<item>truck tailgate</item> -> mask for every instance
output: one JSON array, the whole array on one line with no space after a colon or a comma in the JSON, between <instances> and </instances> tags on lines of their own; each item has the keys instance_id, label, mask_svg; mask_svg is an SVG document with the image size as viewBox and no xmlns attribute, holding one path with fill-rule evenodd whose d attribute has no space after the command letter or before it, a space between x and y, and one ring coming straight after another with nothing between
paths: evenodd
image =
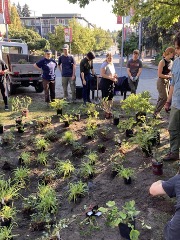
<instances>
[{"instance_id":1,"label":"truck tailgate","mask_svg":"<svg viewBox=\"0 0 180 240\"><path fill-rule=\"evenodd\" d=\"M11 72L18 73L21 75L28 74L41 74L41 70L36 69L33 65L34 64L12 64L11 67Z\"/></svg>"}]
</instances>

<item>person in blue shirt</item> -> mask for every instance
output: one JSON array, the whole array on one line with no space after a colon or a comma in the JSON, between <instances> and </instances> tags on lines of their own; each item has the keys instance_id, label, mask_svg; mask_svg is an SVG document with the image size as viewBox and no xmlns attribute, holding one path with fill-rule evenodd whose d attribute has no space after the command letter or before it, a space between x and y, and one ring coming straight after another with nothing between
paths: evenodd
<instances>
[{"instance_id":1,"label":"person in blue shirt","mask_svg":"<svg viewBox=\"0 0 180 240\"><path fill-rule=\"evenodd\" d=\"M64 93L64 97L66 100L70 100L68 98L68 94L67 87L68 89L68 84L70 84L70 86L72 94L72 102L75 102L76 98L76 74L75 76L76 68L76 64L75 60L73 56L69 54L69 46L68 44L64 44L63 49L63 54L59 57L58 62L58 66L62 76L62 84Z\"/></svg>"},{"instance_id":2,"label":"person in blue shirt","mask_svg":"<svg viewBox=\"0 0 180 240\"><path fill-rule=\"evenodd\" d=\"M48 105L51 101L54 101L55 97L55 77L56 79L55 71L57 67L57 63L52 58L52 54L51 50L46 50L45 53L44 58L39 61L38 62L34 64L34 67L40 70L42 70L43 87L44 89L45 97L45 101Z\"/></svg>"},{"instance_id":3,"label":"person in blue shirt","mask_svg":"<svg viewBox=\"0 0 180 240\"><path fill-rule=\"evenodd\" d=\"M165 110L169 111L171 107L170 115L169 124L168 128L170 137L170 150L168 154L162 159L165 161L175 161L179 159L180 136L180 33L179 31L176 35L174 40L175 44L175 49L177 57L176 58L173 63L172 69L171 70L172 78L170 86L169 94L166 102L164 106Z\"/></svg>"}]
</instances>

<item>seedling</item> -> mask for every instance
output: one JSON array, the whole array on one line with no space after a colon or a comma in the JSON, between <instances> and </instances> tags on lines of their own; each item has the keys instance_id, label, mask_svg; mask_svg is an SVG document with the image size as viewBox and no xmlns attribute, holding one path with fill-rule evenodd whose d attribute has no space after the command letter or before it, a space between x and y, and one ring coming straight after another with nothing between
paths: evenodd
<instances>
[{"instance_id":1,"label":"seedling","mask_svg":"<svg viewBox=\"0 0 180 240\"><path fill-rule=\"evenodd\" d=\"M84 178L91 178L95 172L95 170L94 166L93 166L88 162L83 162L80 167L80 175Z\"/></svg>"},{"instance_id":2,"label":"seedling","mask_svg":"<svg viewBox=\"0 0 180 240\"><path fill-rule=\"evenodd\" d=\"M6 144L10 144L10 143L14 142L15 138L13 133L11 132L5 132L2 137L2 143Z\"/></svg>"},{"instance_id":3,"label":"seedling","mask_svg":"<svg viewBox=\"0 0 180 240\"><path fill-rule=\"evenodd\" d=\"M88 159L88 163L91 165L94 165L96 162L98 158L98 156L95 151L93 152L94 151L90 151L88 155L86 155L84 156Z\"/></svg>"},{"instance_id":4,"label":"seedling","mask_svg":"<svg viewBox=\"0 0 180 240\"><path fill-rule=\"evenodd\" d=\"M76 170L75 169L73 165L70 161L71 160L61 161L59 160L57 163L57 167L56 167L58 174L63 174L64 179L65 177L69 177L71 173L72 173Z\"/></svg>"},{"instance_id":5,"label":"seedling","mask_svg":"<svg viewBox=\"0 0 180 240\"><path fill-rule=\"evenodd\" d=\"M68 193L69 193L68 199L69 201L73 201L76 202L78 198L79 197L80 197L84 196L87 191L88 191L87 184L82 182L83 181L79 181L76 183L69 183L69 189Z\"/></svg>"},{"instance_id":6,"label":"seedling","mask_svg":"<svg viewBox=\"0 0 180 240\"><path fill-rule=\"evenodd\" d=\"M22 186L24 186L26 182L26 179L28 179L30 173L30 169L23 167L21 167L14 170L14 180L17 182L22 184Z\"/></svg>"},{"instance_id":7,"label":"seedling","mask_svg":"<svg viewBox=\"0 0 180 240\"><path fill-rule=\"evenodd\" d=\"M36 139L36 147L37 149L42 151L46 150L49 144L49 142L43 138L39 138L41 139Z\"/></svg>"},{"instance_id":8,"label":"seedling","mask_svg":"<svg viewBox=\"0 0 180 240\"><path fill-rule=\"evenodd\" d=\"M38 154L37 158L37 162L41 163L39 164L47 165L48 159L48 153L42 152Z\"/></svg>"},{"instance_id":9,"label":"seedling","mask_svg":"<svg viewBox=\"0 0 180 240\"><path fill-rule=\"evenodd\" d=\"M75 136L73 132L71 131L66 131L63 136L62 139L63 141L69 144L73 144L75 140Z\"/></svg>"},{"instance_id":10,"label":"seedling","mask_svg":"<svg viewBox=\"0 0 180 240\"><path fill-rule=\"evenodd\" d=\"M134 171L134 170L130 168L124 168L122 165L118 172L118 176L122 177L128 180L132 175L133 177Z\"/></svg>"},{"instance_id":11,"label":"seedling","mask_svg":"<svg viewBox=\"0 0 180 240\"><path fill-rule=\"evenodd\" d=\"M2 220L2 221L10 219L14 219L14 218L16 214L16 209L5 205L0 211L0 216Z\"/></svg>"},{"instance_id":12,"label":"seedling","mask_svg":"<svg viewBox=\"0 0 180 240\"><path fill-rule=\"evenodd\" d=\"M53 142L57 140L58 139L58 135L55 130L48 130L45 135L44 137L45 139L50 141Z\"/></svg>"},{"instance_id":13,"label":"seedling","mask_svg":"<svg viewBox=\"0 0 180 240\"><path fill-rule=\"evenodd\" d=\"M31 156L29 152L22 152L20 155L19 160L20 164L22 164L29 165L31 161Z\"/></svg>"},{"instance_id":14,"label":"seedling","mask_svg":"<svg viewBox=\"0 0 180 240\"><path fill-rule=\"evenodd\" d=\"M54 99L54 101L50 103L50 105L53 109L58 110L59 110L66 106L68 103L66 100L62 99Z\"/></svg>"}]
</instances>

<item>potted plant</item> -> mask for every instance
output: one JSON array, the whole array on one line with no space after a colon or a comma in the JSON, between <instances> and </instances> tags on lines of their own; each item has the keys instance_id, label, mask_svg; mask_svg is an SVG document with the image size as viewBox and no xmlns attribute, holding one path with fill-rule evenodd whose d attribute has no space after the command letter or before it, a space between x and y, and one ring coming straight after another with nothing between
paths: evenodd
<instances>
[{"instance_id":1,"label":"potted plant","mask_svg":"<svg viewBox=\"0 0 180 240\"><path fill-rule=\"evenodd\" d=\"M89 159L88 160L88 162L90 165L94 165L98 159L98 156L95 151L90 151L86 156L85 154L85 158Z\"/></svg>"},{"instance_id":2,"label":"potted plant","mask_svg":"<svg viewBox=\"0 0 180 240\"><path fill-rule=\"evenodd\" d=\"M80 167L80 173L81 177L85 178L86 179L92 179L95 173L95 169L93 165L92 165L88 162L84 162L86 161L82 162L81 166Z\"/></svg>"},{"instance_id":3,"label":"potted plant","mask_svg":"<svg viewBox=\"0 0 180 240\"><path fill-rule=\"evenodd\" d=\"M54 129L50 130L48 128L48 130L45 135L44 137L45 139L50 141L53 142L57 141L58 139L59 138L57 133Z\"/></svg>"},{"instance_id":4,"label":"potted plant","mask_svg":"<svg viewBox=\"0 0 180 240\"><path fill-rule=\"evenodd\" d=\"M41 129L42 129L50 125L51 123L51 117L49 116L41 116L39 117L35 120L36 128Z\"/></svg>"},{"instance_id":5,"label":"potted plant","mask_svg":"<svg viewBox=\"0 0 180 240\"><path fill-rule=\"evenodd\" d=\"M29 177L30 173L30 169L29 169L25 167L19 167L21 168L16 168L14 171L14 181L21 185L22 187L25 186L26 182L26 181Z\"/></svg>"},{"instance_id":6,"label":"potted plant","mask_svg":"<svg viewBox=\"0 0 180 240\"><path fill-rule=\"evenodd\" d=\"M27 117L28 115L29 110L29 106L32 102L32 98L28 96L21 97L21 99L19 96L15 96L17 97L12 98L12 111L15 112L20 112L23 114L21 115Z\"/></svg>"},{"instance_id":7,"label":"potted plant","mask_svg":"<svg viewBox=\"0 0 180 240\"><path fill-rule=\"evenodd\" d=\"M86 147L78 142L73 142L72 155L72 156L77 157L83 157L81 156L85 154L85 151Z\"/></svg>"},{"instance_id":8,"label":"potted plant","mask_svg":"<svg viewBox=\"0 0 180 240\"><path fill-rule=\"evenodd\" d=\"M130 235L132 236L132 231L137 233L140 231L136 230L135 229L135 219L136 217L139 213L140 212L136 210L135 205L135 201L133 200L130 201L125 203L123 207L122 205L122 210L119 210L119 209L116 205L115 201L108 201L106 204L107 208L101 207L98 210L102 212L105 215L107 224L111 227L113 228L119 226L119 228L120 234L123 238L131 240Z\"/></svg>"},{"instance_id":9,"label":"potted plant","mask_svg":"<svg viewBox=\"0 0 180 240\"><path fill-rule=\"evenodd\" d=\"M136 122L133 117L131 117L125 120L120 121L118 125L119 126L117 126L120 131L121 132L125 131L126 135L126 137L132 137L133 135L133 127Z\"/></svg>"},{"instance_id":10,"label":"potted plant","mask_svg":"<svg viewBox=\"0 0 180 240\"><path fill-rule=\"evenodd\" d=\"M30 152L22 152L19 157L19 164L24 165L29 165L31 161L31 156Z\"/></svg>"},{"instance_id":11,"label":"potted plant","mask_svg":"<svg viewBox=\"0 0 180 240\"><path fill-rule=\"evenodd\" d=\"M74 119L73 115L69 114L63 114L60 119L60 122L64 122L64 127L69 127L69 126L72 122Z\"/></svg>"},{"instance_id":12,"label":"potted plant","mask_svg":"<svg viewBox=\"0 0 180 240\"><path fill-rule=\"evenodd\" d=\"M61 175L62 174L63 174L63 178L69 177L71 173L72 173L76 170L75 169L73 165L70 160L62 161L58 160L56 164L56 169L57 173Z\"/></svg>"},{"instance_id":13,"label":"potted plant","mask_svg":"<svg viewBox=\"0 0 180 240\"><path fill-rule=\"evenodd\" d=\"M5 132L2 136L2 143L6 145L13 143L15 139L14 135L11 131L9 132Z\"/></svg>"},{"instance_id":14,"label":"potted plant","mask_svg":"<svg viewBox=\"0 0 180 240\"><path fill-rule=\"evenodd\" d=\"M0 210L1 226L11 227L10 226L12 219L14 219L14 218L16 214L16 209L12 207L6 206L6 205Z\"/></svg>"},{"instance_id":15,"label":"potted plant","mask_svg":"<svg viewBox=\"0 0 180 240\"><path fill-rule=\"evenodd\" d=\"M119 123L119 113L115 112L113 112L113 124L117 126Z\"/></svg>"},{"instance_id":16,"label":"potted plant","mask_svg":"<svg viewBox=\"0 0 180 240\"><path fill-rule=\"evenodd\" d=\"M36 143L35 141L36 147L37 149L43 151L45 151L49 145L49 143L46 139L42 138L40 138L36 139Z\"/></svg>"},{"instance_id":17,"label":"potted plant","mask_svg":"<svg viewBox=\"0 0 180 240\"><path fill-rule=\"evenodd\" d=\"M106 150L106 148L104 144L98 144L97 148L98 146L98 152L100 153L104 153Z\"/></svg>"},{"instance_id":18,"label":"potted plant","mask_svg":"<svg viewBox=\"0 0 180 240\"><path fill-rule=\"evenodd\" d=\"M63 107L64 107L69 103L64 99L56 99L50 103L50 106L57 111L57 115L62 115L62 111Z\"/></svg>"},{"instance_id":19,"label":"potted plant","mask_svg":"<svg viewBox=\"0 0 180 240\"><path fill-rule=\"evenodd\" d=\"M66 131L63 136L62 139L66 144L73 144L75 141L75 136L73 132L71 131Z\"/></svg>"},{"instance_id":20,"label":"potted plant","mask_svg":"<svg viewBox=\"0 0 180 240\"><path fill-rule=\"evenodd\" d=\"M43 165L47 165L48 159L48 153L41 151L43 152L38 153L37 160L37 162Z\"/></svg>"},{"instance_id":21,"label":"potted plant","mask_svg":"<svg viewBox=\"0 0 180 240\"><path fill-rule=\"evenodd\" d=\"M159 151L158 147L155 147L153 151L152 166L153 174L158 175L162 175L163 173L163 162L162 157Z\"/></svg>"},{"instance_id":22,"label":"potted plant","mask_svg":"<svg viewBox=\"0 0 180 240\"><path fill-rule=\"evenodd\" d=\"M47 169L46 170L46 171L42 173L39 183L44 183L46 186L49 182L50 184L56 177L56 172L55 171L50 169L51 170Z\"/></svg>"},{"instance_id":23,"label":"potted plant","mask_svg":"<svg viewBox=\"0 0 180 240\"><path fill-rule=\"evenodd\" d=\"M68 194L69 192L68 200L71 201L77 202L77 200L78 200L82 199L80 198L83 197L88 190L87 185L88 184L81 182L83 181L79 181L76 183L69 183L69 189Z\"/></svg>"},{"instance_id":24,"label":"potted plant","mask_svg":"<svg viewBox=\"0 0 180 240\"><path fill-rule=\"evenodd\" d=\"M131 177L134 173L134 170L131 168L124 168L122 165L118 172L118 176L122 177L124 179L124 183L127 184L131 184L132 180Z\"/></svg>"},{"instance_id":25,"label":"potted plant","mask_svg":"<svg viewBox=\"0 0 180 240\"><path fill-rule=\"evenodd\" d=\"M104 126L99 129L98 134L101 140L106 141L110 140L112 137L112 128L110 127Z\"/></svg>"}]
</instances>

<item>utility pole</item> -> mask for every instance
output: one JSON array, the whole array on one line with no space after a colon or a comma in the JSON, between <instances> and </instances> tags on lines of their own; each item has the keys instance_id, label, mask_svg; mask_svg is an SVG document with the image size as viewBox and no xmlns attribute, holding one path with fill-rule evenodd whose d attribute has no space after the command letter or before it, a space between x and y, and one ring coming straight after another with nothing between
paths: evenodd
<instances>
[{"instance_id":1,"label":"utility pole","mask_svg":"<svg viewBox=\"0 0 180 240\"><path fill-rule=\"evenodd\" d=\"M120 74L122 78L122 72L123 64L124 60L123 62L124 48L124 16L122 16L122 36L121 51L120 66Z\"/></svg>"},{"instance_id":2,"label":"utility pole","mask_svg":"<svg viewBox=\"0 0 180 240\"><path fill-rule=\"evenodd\" d=\"M142 21L140 21L139 24L139 41L138 48L140 52L140 59L141 57L142 43Z\"/></svg>"}]
</instances>

